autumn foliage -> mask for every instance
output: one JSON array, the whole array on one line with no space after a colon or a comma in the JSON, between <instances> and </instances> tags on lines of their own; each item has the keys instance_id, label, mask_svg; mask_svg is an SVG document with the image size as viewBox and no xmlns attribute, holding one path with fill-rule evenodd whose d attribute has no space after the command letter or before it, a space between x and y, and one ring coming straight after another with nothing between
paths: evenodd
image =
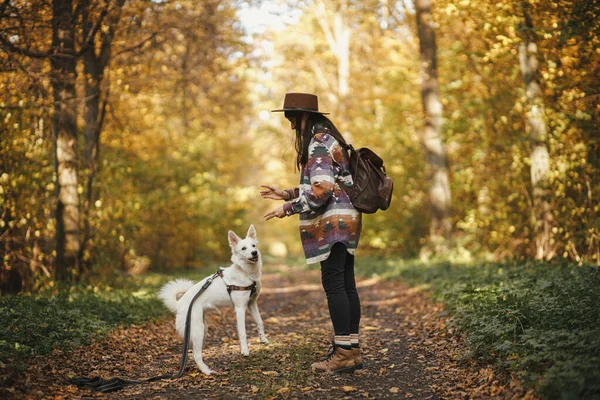
<instances>
[{"instance_id":1,"label":"autumn foliage","mask_svg":"<svg viewBox=\"0 0 600 400\"><path fill-rule=\"evenodd\" d=\"M78 1L63 9L54 7L66 1L7 1L0 4L0 83L1 93L0 250L4 260L0 280L2 292L35 291L59 282L124 271L162 270L228 258L226 231L253 222L264 231L265 245L274 254L299 254L295 220L261 227L260 217L268 206L257 196L259 184L273 183L289 187L296 185L290 132L284 122L267 111L279 107L286 91L317 92L322 107L355 146L370 146L383 156L396 186L391 209L366 218L360 250L404 257L445 258L464 261L482 258L600 263L600 211L596 197L600 190L598 126L600 107L599 1L442 0L433 2L431 18L435 21L438 81L443 117L442 136L450 182L452 234L449 245L424 251L430 239L431 164L421 133L423 122L420 95L419 37L411 1L311 1L280 6L287 26L246 33L238 12L248 6L236 1L122 2ZM541 91L534 97L528 95L521 59L526 54L537 62L534 77ZM73 171L71 198L60 200L59 188L69 187L60 177L62 163ZM547 153L542 183L531 179L538 162L535 149L541 146ZM531 120L533 106L546 134L533 139ZM64 160L62 149L71 149L75 161ZM74 126L59 123L72 113ZM58 32L72 32L71 44ZM63 203L70 209L64 218ZM63 86L71 78L74 87Z\"/></svg>"}]
</instances>

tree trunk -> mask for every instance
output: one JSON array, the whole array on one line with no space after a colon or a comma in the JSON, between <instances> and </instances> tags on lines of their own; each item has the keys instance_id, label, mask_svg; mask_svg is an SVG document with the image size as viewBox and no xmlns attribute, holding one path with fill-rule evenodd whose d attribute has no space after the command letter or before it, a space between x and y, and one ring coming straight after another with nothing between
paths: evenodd
<instances>
[{"instance_id":1,"label":"tree trunk","mask_svg":"<svg viewBox=\"0 0 600 400\"><path fill-rule=\"evenodd\" d=\"M74 23L71 0L53 0L53 47L54 53L51 57L52 83L54 102L53 129L53 137L55 141L55 164L58 181L57 189L58 195L56 213L56 280L61 281L67 281L71 275L79 273L79 263L78 256L80 248L79 227L78 163L77 150L77 136L75 99L76 63L74 43Z\"/></svg>"},{"instance_id":2,"label":"tree trunk","mask_svg":"<svg viewBox=\"0 0 600 400\"><path fill-rule=\"evenodd\" d=\"M113 41L116 27L120 19L124 0L116 0L114 4L114 8L108 15L105 25L107 29L96 32L100 39L99 54L96 53L96 37L92 39L92 44L83 54L85 77L85 125L84 129L85 137L85 164L87 172L86 183L86 197L83 209L83 223L84 229L82 245L79 256L80 260L84 260L84 252L89 240L92 236L90 220L90 211L94 204L97 196L94 190L94 183L97 172L100 149L100 136L102 129L108 97L108 89L102 92L103 81L106 77L111 58ZM83 29L82 30L84 40L90 36L93 30L93 25L90 17L89 0L81 0Z\"/></svg>"},{"instance_id":3,"label":"tree trunk","mask_svg":"<svg viewBox=\"0 0 600 400\"><path fill-rule=\"evenodd\" d=\"M349 68L350 62L349 58L350 54L350 28L348 25L348 6L346 1L343 1L340 8L340 11L335 14L334 21L334 33L337 46L336 56L338 60L338 111L342 121L347 121L346 103L349 90L349 80L350 72Z\"/></svg>"},{"instance_id":4,"label":"tree trunk","mask_svg":"<svg viewBox=\"0 0 600 400\"><path fill-rule=\"evenodd\" d=\"M431 216L430 241L434 251L442 251L446 248L451 237L452 228L450 219L451 207L451 197L446 152L442 140L441 130L443 122L442 115L442 107L438 85L435 35L430 0L415 0L418 37L420 42L421 84L421 93L424 118L424 124L421 134L421 140L425 153L429 171Z\"/></svg>"},{"instance_id":5,"label":"tree trunk","mask_svg":"<svg viewBox=\"0 0 600 400\"><path fill-rule=\"evenodd\" d=\"M103 68L100 64L100 60L96 53L95 45L91 45L83 55L85 82L84 119L85 123L84 130L85 145L84 162L86 170L86 196L83 205L83 235L82 244L79 256L80 260L84 260L84 253L88 242L91 236L90 211L95 201L94 184L96 173L97 164L100 127L99 123L100 107L100 90L102 79ZM92 22L90 18L89 0L82 0L80 4L82 8L82 12L83 38L87 38L92 29Z\"/></svg>"},{"instance_id":6,"label":"tree trunk","mask_svg":"<svg viewBox=\"0 0 600 400\"><path fill-rule=\"evenodd\" d=\"M533 194L535 249L535 259L550 259L555 254L551 242L551 231L553 223L548 187L549 175L549 153L547 143L547 132L545 123L543 118L544 110L540 80L537 70L538 63L537 56L537 47L531 13L531 5L525 1L520 4L525 18L520 27L522 41L519 47L520 64L524 80L525 89L528 106L526 115L531 145L531 178Z\"/></svg>"},{"instance_id":7,"label":"tree trunk","mask_svg":"<svg viewBox=\"0 0 600 400\"><path fill-rule=\"evenodd\" d=\"M350 38L351 30L349 26L348 15L348 7L347 0L342 0L339 5L339 10L335 11L332 17L328 12L324 2L321 0L315 2L315 9L318 22L327 40L330 49L337 59L337 86L333 94L335 99L334 103L334 107L339 120L338 127L344 134L348 134L347 117L347 107L346 103L349 90L350 64ZM334 21L332 26L330 20Z\"/></svg>"},{"instance_id":8,"label":"tree trunk","mask_svg":"<svg viewBox=\"0 0 600 400\"><path fill-rule=\"evenodd\" d=\"M96 196L94 192L94 182L97 170L97 164L99 148L100 118L100 95L101 75L98 71L97 59L92 48L83 55L85 67L84 70L86 75L84 116L85 124L84 128L85 146L84 163L86 170L86 196L83 205L83 236L80 254L80 260L84 260L84 251L91 236L90 211L94 204Z\"/></svg>"}]
</instances>

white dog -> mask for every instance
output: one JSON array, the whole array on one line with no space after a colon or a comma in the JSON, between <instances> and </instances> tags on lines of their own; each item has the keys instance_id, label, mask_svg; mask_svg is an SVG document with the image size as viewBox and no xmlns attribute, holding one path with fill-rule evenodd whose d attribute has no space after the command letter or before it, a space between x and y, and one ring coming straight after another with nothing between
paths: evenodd
<instances>
[{"instance_id":1,"label":"white dog","mask_svg":"<svg viewBox=\"0 0 600 400\"><path fill-rule=\"evenodd\" d=\"M190 338L194 359L200 370L209 376L212 372L202 360L202 349L207 327L205 316L210 310L219 312L220 307L234 305L237 322L237 328L242 354L247 357L249 353L246 334L245 313L247 307L258 327L259 340L263 343L269 343L264 331L264 325L260 315L257 303L261 288L261 272L262 262L261 255L257 247L256 229L251 225L244 239L239 238L233 231L229 231L228 237L230 246L232 250L231 266L220 270L220 275L215 274L213 282L194 302L191 314L191 321ZM160 290L159 297L170 310L176 313L176 329L180 335L184 337L186 317L191 300L211 276L197 283L186 279L178 279L168 283Z\"/></svg>"}]
</instances>

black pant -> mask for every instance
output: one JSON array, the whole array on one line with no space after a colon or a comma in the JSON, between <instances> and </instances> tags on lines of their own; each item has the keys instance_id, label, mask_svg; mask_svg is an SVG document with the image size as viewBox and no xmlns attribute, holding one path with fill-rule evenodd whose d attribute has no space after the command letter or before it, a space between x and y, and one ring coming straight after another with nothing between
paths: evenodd
<instances>
[{"instance_id":1,"label":"black pant","mask_svg":"<svg viewBox=\"0 0 600 400\"><path fill-rule=\"evenodd\" d=\"M344 244L338 242L333 245L328 259L321 262L321 270L322 282L326 295L331 319L333 324L335 335L348 335L352 333L358 333L361 314L360 303L355 281L354 270L354 256L348 253Z\"/></svg>"}]
</instances>

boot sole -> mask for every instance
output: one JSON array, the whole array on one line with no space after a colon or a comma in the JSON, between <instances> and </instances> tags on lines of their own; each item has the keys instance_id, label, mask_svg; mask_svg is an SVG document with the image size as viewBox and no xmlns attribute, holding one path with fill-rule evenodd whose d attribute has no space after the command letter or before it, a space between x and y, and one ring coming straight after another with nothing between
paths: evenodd
<instances>
[{"instance_id":1,"label":"boot sole","mask_svg":"<svg viewBox=\"0 0 600 400\"><path fill-rule=\"evenodd\" d=\"M351 366L353 367L349 367L341 368L330 372L337 373L350 373L354 372L355 368L355 366Z\"/></svg>"}]
</instances>

